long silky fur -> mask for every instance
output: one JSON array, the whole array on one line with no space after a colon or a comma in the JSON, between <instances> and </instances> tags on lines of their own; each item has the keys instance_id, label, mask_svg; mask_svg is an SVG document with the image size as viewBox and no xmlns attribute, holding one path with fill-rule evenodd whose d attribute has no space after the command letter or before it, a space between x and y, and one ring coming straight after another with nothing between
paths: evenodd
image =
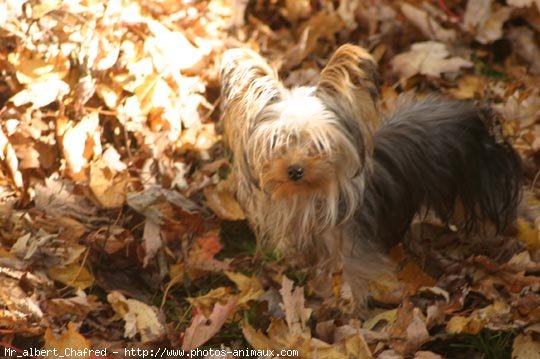
<instances>
[{"instance_id":1,"label":"long silky fur","mask_svg":"<svg viewBox=\"0 0 540 359\"><path fill-rule=\"evenodd\" d=\"M520 195L520 181L521 169L519 156L503 138L495 116L491 111L477 108L470 102L445 101L433 96L416 102L407 97L402 97L396 112L385 120L375 134L375 149L373 157L373 170L367 180L364 204L356 219L371 236L388 247L399 241L407 230L413 217L422 207L434 210L444 221L455 220L455 224L466 233L476 230L483 230L478 225L492 224L498 233L514 218ZM460 203L461 218L453 219L456 203Z\"/></svg>"},{"instance_id":2,"label":"long silky fur","mask_svg":"<svg viewBox=\"0 0 540 359\"><path fill-rule=\"evenodd\" d=\"M366 306L369 279L391 268L384 249L402 238L415 214L424 206L433 209L445 220L451 220L457 202L462 204L464 217L460 224L467 231L472 230L478 222L491 221L499 231L512 219L519 197L519 158L500 136L491 132L493 116L484 111L479 111L471 104L431 98L417 102L404 101L393 115L381 121L378 104L378 76L374 60L364 49L351 45L344 45L335 52L322 72L319 83L314 87L284 88L272 68L255 51L240 49L228 50L224 56L221 69L222 85L222 118L225 144L232 150L233 171L237 179L237 196L260 243L277 247L289 254L302 254L305 265L310 265L319 278L329 281L333 273L342 272L345 283L353 294L358 310ZM307 185L289 193L285 198L275 198L274 172L267 169L297 153L302 158L315 158L324 185L312 190Z\"/></svg>"},{"instance_id":3,"label":"long silky fur","mask_svg":"<svg viewBox=\"0 0 540 359\"><path fill-rule=\"evenodd\" d=\"M224 140L233 153L233 165L238 181L237 197L244 208L258 237L263 244L276 246L282 249L291 247L304 251L319 251L318 246L326 246L315 237L352 217L362 200L364 176L372 150L371 140L373 130L378 122L374 90L367 91L376 75L374 62L369 54L356 46L348 45L342 47L330 60L322 75L318 86L297 88L291 90L283 88L270 66L257 54L251 50L239 49L228 50L223 57L221 71L222 84ZM304 147L314 144L317 151L339 166L340 173L336 173L326 193L314 193L279 201L274 200L265 190L262 176L263 166L283 150L287 151L294 145ZM290 115L298 117L296 111L306 118L290 121ZM304 107L291 111L299 103L305 103Z\"/></svg>"}]
</instances>

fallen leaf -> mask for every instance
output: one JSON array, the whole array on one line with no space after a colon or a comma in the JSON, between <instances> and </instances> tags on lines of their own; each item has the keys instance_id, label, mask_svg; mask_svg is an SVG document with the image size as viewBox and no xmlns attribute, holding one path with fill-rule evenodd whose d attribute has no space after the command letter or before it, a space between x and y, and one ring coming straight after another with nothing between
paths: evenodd
<instances>
[{"instance_id":1,"label":"fallen leaf","mask_svg":"<svg viewBox=\"0 0 540 359\"><path fill-rule=\"evenodd\" d=\"M122 207L125 203L129 189L130 179L126 171L118 173L114 170L109 169L103 161L99 160L90 164L89 182L88 184L93 194L101 206L108 209Z\"/></svg>"},{"instance_id":2,"label":"fallen leaf","mask_svg":"<svg viewBox=\"0 0 540 359\"><path fill-rule=\"evenodd\" d=\"M424 272L421 269L417 264L413 262L408 262L397 274L397 278L406 283L406 291L412 294L416 293L417 290L422 287L431 287L436 284L435 280Z\"/></svg>"},{"instance_id":3,"label":"fallen leaf","mask_svg":"<svg viewBox=\"0 0 540 359\"><path fill-rule=\"evenodd\" d=\"M77 263L72 263L65 266L57 267L50 268L47 272L50 278L54 280L62 283L68 286L78 289L85 289L93 285L94 281L93 275L84 267Z\"/></svg>"},{"instance_id":4,"label":"fallen leaf","mask_svg":"<svg viewBox=\"0 0 540 359\"><path fill-rule=\"evenodd\" d=\"M153 64L158 68L160 72L166 69L172 73L179 71L184 71L189 70L194 71L200 66L203 58L207 53L203 50L192 45L184 35L178 31L171 31L161 23L157 21L147 21L148 28L154 36L148 37L145 42L145 51L152 56ZM170 44L176 44L173 46Z\"/></svg>"},{"instance_id":5,"label":"fallen leaf","mask_svg":"<svg viewBox=\"0 0 540 359\"><path fill-rule=\"evenodd\" d=\"M484 85L485 87L484 79L481 77L473 75L465 75L458 80L457 88L451 88L447 90L452 96L453 98L460 99L472 99L481 98L484 94Z\"/></svg>"},{"instance_id":6,"label":"fallen leaf","mask_svg":"<svg viewBox=\"0 0 540 359\"><path fill-rule=\"evenodd\" d=\"M63 99L63 97L69 93L69 85L64 81L56 79L51 79L41 82L35 82L30 84L24 89L20 91L10 98L10 101L16 106L22 106L31 103L34 109L40 108L48 105L55 101Z\"/></svg>"},{"instance_id":7,"label":"fallen leaf","mask_svg":"<svg viewBox=\"0 0 540 359\"><path fill-rule=\"evenodd\" d=\"M479 42L485 44L490 43L501 38L503 34L503 24L509 19L513 9L504 6L496 7L492 4L492 0L475 0L473 1L468 1L467 4L464 16L464 25L465 29L473 33Z\"/></svg>"},{"instance_id":8,"label":"fallen leaf","mask_svg":"<svg viewBox=\"0 0 540 359\"><path fill-rule=\"evenodd\" d=\"M81 172L88 164L93 155L101 155L101 146L99 128L99 116L97 112L92 112L86 116L65 132L62 142L63 149L63 153L70 171L74 174Z\"/></svg>"},{"instance_id":9,"label":"fallen leaf","mask_svg":"<svg viewBox=\"0 0 540 359\"><path fill-rule=\"evenodd\" d=\"M102 160L106 167L113 171L117 172L121 172L127 170L127 165L121 160L120 155L117 151L114 146L107 146L105 151L104 151L102 156Z\"/></svg>"},{"instance_id":10,"label":"fallen leaf","mask_svg":"<svg viewBox=\"0 0 540 359\"><path fill-rule=\"evenodd\" d=\"M218 333L221 328L230 315L236 311L236 304L234 300L224 305L217 303L215 304L212 312L209 318L206 318L202 313L198 313L194 316L190 325L186 330L182 344L182 350L191 350L201 346Z\"/></svg>"},{"instance_id":11,"label":"fallen leaf","mask_svg":"<svg viewBox=\"0 0 540 359\"><path fill-rule=\"evenodd\" d=\"M249 343L252 347L258 350L277 349L275 346L275 342L269 338L263 333L259 330L254 329L247 321L242 321L242 332L244 336Z\"/></svg>"},{"instance_id":12,"label":"fallen leaf","mask_svg":"<svg viewBox=\"0 0 540 359\"><path fill-rule=\"evenodd\" d=\"M74 193L74 183L68 180L58 179L55 175L45 179L45 183L35 185L35 197L34 199L37 209L42 211L52 218L57 217L72 217L83 223L87 223L95 216L97 209L87 200L82 196Z\"/></svg>"},{"instance_id":13,"label":"fallen leaf","mask_svg":"<svg viewBox=\"0 0 540 359\"><path fill-rule=\"evenodd\" d=\"M373 356L362 334L358 332L359 333L349 336L335 345L339 346L343 346L345 354L350 358L367 359L372 359Z\"/></svg>"},{"instance_id":14,"label":"fallen leaf","mask_svg":"<svg viewBox=\"0 0 540 359\"><path fill-rule=\"evenodd\" d=\"M70 69L70 60L61 56L51 56L47 58L40 56L36 56L36 54L29 50L25 50L20 52L13 52L9 54L8 61L13 65L16 70L17 79L21 84L28 85L39 83L47 83L49 80L56 81L62 80L68 73Z\"/></svg>"},{"instance_id":15,"label":"fallen leaf","mask_svg":"<svg viewBox=\"0 0 540 359\"><path fill-rule=\"evenodd\" d=\"M18 159L14 150L8 139L5 135L1 127L0 128L0 161L5 164L13 181L13 182L18 189L23 189L23 180L21 172L19 170L19 166Z\"/></svg>"},{"instance_id":16,"label":"fallen leaf","mask_svg":"<svg viewBox=\"0 0 540 359\"><path fill-rule=\"evenodd\" d=\"M85 351L91 350L91 342L79 333L75 324L71 322L67 325L67 330L58 336L55 336L50 328L47 329L44 336L45 343L42 349L50 350L50 354L46 357L49 359L55 359L59 357L53 354L55 349L57 353L61 353L63 358L72 359L88 358L89 359L94 358L90 353L86 354Z\"/></svg>"},{"instance_id":17,"label":"fallen leaf","mask_svg":"<svg viewBox=\"0 0 540 359\"><path fill-rule=\"evenodd\" d=\"M311 10L311 5L309 0L286 0L285 3L284 11L283 11L286 18L293 22L299 21L298 19L306 17L310 14Z\"/></svg>"},{"instance_id":18,"label":"fallen leaf","mask_svg":"<svg viewBox=\"0 0 540 359\"><path fill-rule=\"evenodd\" d=\"M443 357L430 351L418 351L415 355L414 359L444 359Z\"/></svg>"},{"instance_id":19,"label":"fallen leaf","mask_svg":"<svg viewBox=\"0 0 540 359\"><path fill-rule=\"evenodd\" d=\"M230 189L230 186L222 184L225 181L221 181L217 186L210 186L205 188L203 192L205 196L206 200L205 204L222 219L233 221L245 219L245 215L242 209Z\"/></svg>"},{"instance_id":20,"label":"fallen leaf","mask_svg":"<svg viewBox=\"0 0 540 359\"><path fill-rule=\"evenodd\" d=\"M456 38L456 34L455 30L443 28L432 16L425 11L414 6L408 3L401 3L401 10L404 16L417 27L418 27L425 36L431 39L443 42L452 42Z\"/></svg>"},{"instance_id":21,"label":"fallen leaf","mask_svg":"<svg viewBox=\"0 0 540 359\"><path fill-rule=\"evenodd\" d=\"M403 294L404 289L404 285L397 277L394 273L385 272L373 279L369 281L369 292L373 299L381 303L396 304L400 302Z\"/></svg>"},{"instance_id":22,"label":"fallen leaf","mask_svg":"<svg viewBox=\"0 0 540 359\"><path fill-rule=\"evenodd\" d=\"M225 275L232 281L235 283L239 291L236 297L236 301L239 305L244 304L252 300L256 300L260 298L264 291L260 282L255 276L248 277L240 273L235 272L225 271Z\"/></svg>"},{"instance_id":23,"label":"fallen leaf","mask_svg":"<svg viewBox=\"0 0 540 359\"><path fill-rule=\"evenodd\" d=\"M145 251L145 255L143 261L143 267L146 267L151 259L156 255L158 251L162 246L162 240L160 232L160 225L155 223L150 220L146 220L144 225L143 240L143 247Z\"/></svg>"},{"instance_id":24,"label":"fallen leaf","mask_svg":"<svg viewBox=\"0 0 540 359\"><path fill-rule=\"evenodd\" d=\"M516 222L518 233L516 237L519 240L525 243L525 244L530 251L534 251L540 249L540 233L538 227L536 228L521 218L517 218Z\"/></svg>"},{"instance_id":25,"label":"fallen leaf","mask_svg":"<svg viewBox=\"0 0 540 359\"><path fill-rule=\"evenodd\" d=\"M430 335L426 326L426 320L419 308L414 307L410 301L406 300L398 310L397 318L391 329L392 343L393 349L404 355L410 354L415 352L425 343L429 341Z\"/></svg>"},{"instance_id":26,"label":"fallen leaf","mask_svg":"<svg viewBox=\"0 0 540 359\"><path fill-rule=\"evenodd\" d=\"M540 11L540 0L507 0L506 3L511 6L516 7L528 7L534 5L532 4L536 4L537 9Z\"/></svg>"},{"instance_id":27,"label":"fallen leaf","mask_svg":"<svg viewBox=\"0 0 540 359\"><path fill-rule=\"evenodd\" d=\"M281 306L285 313L286 321L290 332L294 334L300 334L307 330L307 321L311 314L312 310L305 307L305 301L303 287L298 287L293 290L293 282L284 275L282 282L282 286L280 293L283 299Z\"/></svg>"},{"instance_id":28,"label":"fallen leaf","mask_svg":"<svg viewBox=\"0 0 540 359\"><path fill-rule=\"evenodd\" d=\"M88 295L82 290L77 290L76 295L71 297L63 298L54 298L48 301L46 311L48 315L55 317L67 314L81 320L85 318L89 313L98 310L102 306L97 297L93 295Z\"/></svg>"},{"instance_id":29,"label":"fallen leaf","mask_svg":"<svg viewBox=\"0 0 540 359\"><path fill-rule=\"evenodd\" d=\"M370 330L384 331L384 329L392 326L395 322L397 318L398 309L392 309L379 313L373 317L366 320L363 325L363 328Z\"/></svg>"},{"instance_id":30,"label":"fallen leaf","mask_svg":"<svg viewBox=\"0 0 540 359\"><path fill-rule=\"evenodd\" d=\"M282 70L289 70L298 64L315 50L318 41L322 38L329 38L344 27L344 23L338 15L323 11L321 11L302 24L299 30L300 37L298 42L289 49L286 54L282 66Z\"/></svg>"},{"instance_id":31,"label":"fallen leaf","mask_svg":"<svg viewBox=\"0 0 540 359\"><path fill-rule=\"evenodd\" d=\"M521 334L514 339L512 350L512 359L535 359L540 357L540 342L536 341L531 335Z\"/></svg>"},{"instance_id":32,"label":"fallen leaf","mask_svg":"<svg viewBox=\"0 0 540 359\"><path fill-rule=\"evenodd\" d=\"M133 338L136 334L140 334L142 343L162 338L165 334L165 327L159 311L155 308L135 299L126 299L119 291L111 291L107 296L107 300L115 311L125 322L124 336L128 338Z\"/></svg>"},{"instance_id":33,"label":"fallen leaf","mask_svg":"<svg viewBox=\"0 0 540 359\"><path fill-rule=\"evenodd\" d=\"M511 320L510 307L506 304L498 300L497 302L475 311L467 317L461 316L454 316L447 322L446 331L453 334L464 333L473 335L477 334L489 324L491 325L501 323L509 323Z\"/></svg>"},{"instance_id":34,"label":"fallen leaf","mask_svg":"<svg viewBox=\"0 0 540 359\"><path fill-rule=\"evenodd\" d=\"M232 293L232 289L228 287L220 287L209 290L209 292L203 295L195 297L188 297L187 300L192 306L197 308L204 316L208 317L210 316L215 305L217 302L224 304L228 302L232 301L233 297Z\"/></svg>"},{"instance_id":35,"label":"fallen leaf","mask_svg":"<svg viewBox=\"0 0 540 359\"><path fill-rule=\"evenodd\" d=\"M415 43L411 46L411 50L397 55L392 61L393 69L400 74L402 79L406 79L418 74L439 77L444 73L451 72L456 72L463 68L473 67L473 63L460 57L449 57L450 54L443 43L431 41Z\"/></svg>"},{"instance_id":36,"label":"fallen leaf","mask_svg":"<svg viewBox=\"0 0 540 359\"><path fill-rule=\"evenodd\" d=\"M536 75L540 75L540 48L535 38L535 34L530 28L523 26L510 28L508 31L507 37L512 43L513 48L521 58L527 62L530 72ZM539 7L540 5L540 0L539 1Z\"/></svg>"},{"instance_id":37,"label":"fallen leaf","mask_svg":"<svg viewBox=\"0 0 540 359\"><path fill-rule=\"evenodd\" d=\"M360 0L344 0L340 2L336 12L343 21L347 29L353 31L358 25L356 19L356 15L360 5Z\"/></svg>"},{"instance_id":38,"label":"fallen leaf","mask_svg":"<svg viewBox=\"0 0 540 359\"><path fill-rule=\"evenodd\" d=\"M0 325L4 328L10 328L20 333L26 333L30 335L35 335L43 332L42 322L44 315L36 296L28 296L20 286L22 279L26 277L27 273L3 267L0 267L0 303L2 303L2 307L0 311ZM34 281L34 276L30 274L29 279L37 288L47 289L46 283L39 283L43 280Z\"/></svg>"}]
</instances>

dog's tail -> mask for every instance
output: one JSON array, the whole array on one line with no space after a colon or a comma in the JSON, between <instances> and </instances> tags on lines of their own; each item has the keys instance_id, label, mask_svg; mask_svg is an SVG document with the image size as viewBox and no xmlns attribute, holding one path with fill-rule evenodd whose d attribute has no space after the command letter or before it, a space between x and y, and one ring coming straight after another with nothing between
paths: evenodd
<instances>
[{"instance_id":1,"label":"dog's tail","mask_svg":"<svg viewBox=\"0 0 540 359\"><path fill-rule=\"evenodd\" d=\"M514 218L520 195L521 169L520 157L504 139L500 127L493 112L476 108L473 104L456 101L443 101L436 98L429 98L415 103L403 99L396 112L384 121L376 132L372 173L367 182L364 205L360 213L360 221L363 227L371 231L370 236L378 241L382 240L386 245L392 245L404 235L414 215L424 206L435 211L445 221L451 220L458 202L462 207L463 219L456 224L468 232L478 228L479 224L492 223L497 231L501 231Z\"/></svg>"}]
</instances>

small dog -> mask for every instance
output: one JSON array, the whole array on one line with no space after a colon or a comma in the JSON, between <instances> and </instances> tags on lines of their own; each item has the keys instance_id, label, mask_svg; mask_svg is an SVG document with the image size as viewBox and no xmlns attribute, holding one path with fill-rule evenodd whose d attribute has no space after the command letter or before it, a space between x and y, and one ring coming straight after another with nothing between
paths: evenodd
<instances>
[{"instance_id":1,"label":"small dog","mask_svg":"<svg viewBox=\"0 0 540 359\"><path fill-rule=\"evenodd\" d=\"M451 221L457 202L464 209L461 227L468 231L474 229L478 223L492 222L497 230L502 230L515 214L520 192L520 161L513 149L496 133L492 114L467 103L429 98L415 103L403 98L394 115L384 118L379 112L379 78L375 61L363 48L347 44L339 48L322 71L317 86L287 89L281 84L275 71L254 51L243 49L230 49L224 54L221 70L222 92L222 121L225 143L233 153L232 165L237 181L237 196L259 241L288 253L298 253L306 265L313 265L318 273L328 277L339 272L352 292L358 307L364 307L368 296L368 280L389 268L384 251L404 236L415 214L423 208L433 209L444 221Z\"/></svg>"}]
</instances>

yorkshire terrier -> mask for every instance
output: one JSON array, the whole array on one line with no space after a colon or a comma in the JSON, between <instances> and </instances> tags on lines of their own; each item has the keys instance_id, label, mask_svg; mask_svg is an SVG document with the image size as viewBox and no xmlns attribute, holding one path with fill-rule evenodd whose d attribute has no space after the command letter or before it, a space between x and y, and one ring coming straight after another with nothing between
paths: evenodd
<instances>
[{"instance_id":1,"label":"yorkshire terrier","mask_svg":"<svg viewBox=\"0 0 540 359\"><path fill-rule=\"evenodd\" d=\"M457 203L461 209L460 227L468 231L476 228L479 223L490 223L499 232L513 219L519 199L520 183L520 159L497 130L495 116L487 110L478 109L471 103L442 100L432 97L416 102L402 98L394 115L382 116L379 109L379 78L375 61L366 50L348 43L337 50L322 71L317 86L286 89L270 65L253 50L232 49L225 52L221 69L222 93L222 121L225 143L233 153L232 165L237 181L237 197L259 241L288 253L299 253L305 264L315 266L319 274L330 275L340 273L352 292L358 306L363 307L368 296L368 281L388 268L385 250L404 236L415 214L427 207L448 222L452 221Z\"/></svg>"}]
</instances>

